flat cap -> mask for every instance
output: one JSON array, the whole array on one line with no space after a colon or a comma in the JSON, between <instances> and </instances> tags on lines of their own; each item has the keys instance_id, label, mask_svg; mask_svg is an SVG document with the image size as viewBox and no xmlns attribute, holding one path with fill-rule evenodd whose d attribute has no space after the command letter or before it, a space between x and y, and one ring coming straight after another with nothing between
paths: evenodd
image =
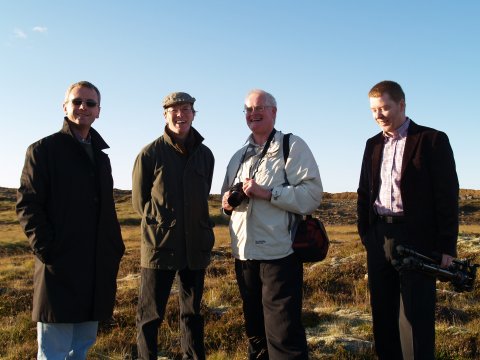
<instances>
[{"instance_id":1,"label":"flat cap","mask_svg":"<svg viewBox=\"0 0 480 360\"><path fill-rule=\"evenodd\" d=\"M193 104L196 100L195 98L191 97L188 93L182 92L173 92L166 96L163 101L163 108L167 108L176 104L181 103L188 103Z\"/></svg>"}]
</instances>

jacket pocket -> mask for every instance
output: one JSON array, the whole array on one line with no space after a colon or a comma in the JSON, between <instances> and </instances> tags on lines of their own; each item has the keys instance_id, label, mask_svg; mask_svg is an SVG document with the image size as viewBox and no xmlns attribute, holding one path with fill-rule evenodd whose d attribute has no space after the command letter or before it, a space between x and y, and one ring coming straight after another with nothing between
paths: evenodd
<instances>
[{"instance_id":1,"label":"jacket pocket","mask_svg":"<svg viewBox=\"0 0 480 360\"><path fill-rule=\"evenodd\" d=\"M201 237L201 250L204 251L211 251L214 245L214 236L213 227L215 226L214 222L209 219L208 221L200 221L200 227L202 236Z\"/></svg>"},{"instance_id":2,"label":"jacket pocket","mask_svg":"<svg viewBox=\"0 0 480 360\"><path fill-rule=\"evenodd\" d=\"M206 178L208 175L204 168L202 167L196 167L195 169L195 173L199 176L203 178Z\"/></svg>"},{"instance_id":3,"label":"jacket pocket","mask_svg":"<svg viewBox=\"0 0 480 360\"><path fill-rule=\"evenodd\" d=\"M173 239L173 234L176 223L176 219L168 219L170 220L162 219L160 223L156 218L146 217L142 222L142 238L146 246L150 248L156 248L173 249L174 246L170 244L170 239Z\"/></svg>"}]
</instances>

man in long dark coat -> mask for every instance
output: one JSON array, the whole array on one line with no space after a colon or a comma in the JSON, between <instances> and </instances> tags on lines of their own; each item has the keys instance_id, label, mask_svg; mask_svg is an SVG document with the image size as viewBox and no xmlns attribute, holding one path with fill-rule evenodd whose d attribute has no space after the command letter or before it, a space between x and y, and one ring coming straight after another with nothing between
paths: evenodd
<instances>
[{"instance_id":1,"label":"man in long dark coat","mask_svg":"<svg viewBox=\"0 0 480 360\"><path fill-rule=\"evenodd\" d=\"M16 211L21 225L29 240L35 259L33 310L32 319L37 322L38 359L85 359L88 350L96 340L98 322L112 316L116 291L116 278L120 261L125 249L122 239L113 198L113 182L109 158L102 150L109 147L91 125L100 114L100 93L93 84L83 81L71 85L67 90L63 107L66 116L61 130L32 144L28 149L17 195Z\"/></svg>"}]
</instances>

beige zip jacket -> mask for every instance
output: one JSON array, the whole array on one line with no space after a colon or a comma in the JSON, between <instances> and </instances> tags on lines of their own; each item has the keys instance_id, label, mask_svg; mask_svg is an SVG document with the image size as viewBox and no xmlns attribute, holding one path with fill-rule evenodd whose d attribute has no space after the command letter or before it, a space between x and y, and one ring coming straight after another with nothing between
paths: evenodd
<instances>
[{"instance_id":1,"label":"beige zip jacket","mask_svg":"<svg viewBox=\"0 0 480 360\"><path fill-rule=\"evenodd\" d=\"M322 184L318 167L313 155L307 144L299 137L294 135L290 136L290 153L285 165L283 154L283 133L277 131L264 157L258 163L258 169L255 173L256 182L272 191L271 201L253 198L243 201L231 214L229 226L230 231L232 252L234 257L241 260L265 260L280 259L293 253L290 231L293 225L293 214L311 214L320 204L323 192ZM234 184L252 176L263 147L255 144L251 135L247 140L247 144L234 154L229 163L222 188L222 195ZM242 157L246 154L244 162L240 164ZM287 175L288 185L285 177Z\"/></svg>"}]
</instances>

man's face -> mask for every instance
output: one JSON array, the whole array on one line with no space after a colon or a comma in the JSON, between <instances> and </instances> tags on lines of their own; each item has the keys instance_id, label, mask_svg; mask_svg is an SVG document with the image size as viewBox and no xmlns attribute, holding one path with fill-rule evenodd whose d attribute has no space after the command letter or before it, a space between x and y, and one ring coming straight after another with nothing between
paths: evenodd
<instances>
[{"instance_id":1,"label":"man's face","mask_svg":"<svg viewBox=\"0 0 480 360\"><path fill-rule=\"evenodd\" d=\"M176 134L180 138L185 138L188 134L190 130L194 117L193 109L191 104L187 103L175 105L164 110L164 114L169 130Z\"/></svg>"},{"instance_id":2,"label":"man's face","mask_svg":"<svg viewBox=\"0 0 480 360\"><path fill-rule=\"evenodd\" d=\"M253 93L247 97L245 104L245 109L246 121L248 126L254 135L267 136L270 134L274 127L276 115L277 107L269 106L267 104L266 98L263 94Z\"/></svg>"},{"instance_id":3,"label":"man's face","mask_svg":"<svg viewBox=\"0 0 480 360\"><path fill-rule=\"evenodd\" d=\"M386 133L392 133L402 125L406 119L405 114L405 102L402 98L398 103L391 99L390 95L387 93L383 93L381 97L370 97L370 107L374 118L382 130Z\"/></svg>"},{"instance_id":4,"label":"man's face","mask_svg":"<svg viewBox=\"0 0 480 360\"><path fill-rule=\"evenodd\" d=\"M83 129L89 129L93 122L99 117L100 109L98 96L95 90L85 87L76 87L71 90L67 102L65 102L63 106L65 114L70 121L77 125L78 128Z\"/></svg>"}]
</instances>

